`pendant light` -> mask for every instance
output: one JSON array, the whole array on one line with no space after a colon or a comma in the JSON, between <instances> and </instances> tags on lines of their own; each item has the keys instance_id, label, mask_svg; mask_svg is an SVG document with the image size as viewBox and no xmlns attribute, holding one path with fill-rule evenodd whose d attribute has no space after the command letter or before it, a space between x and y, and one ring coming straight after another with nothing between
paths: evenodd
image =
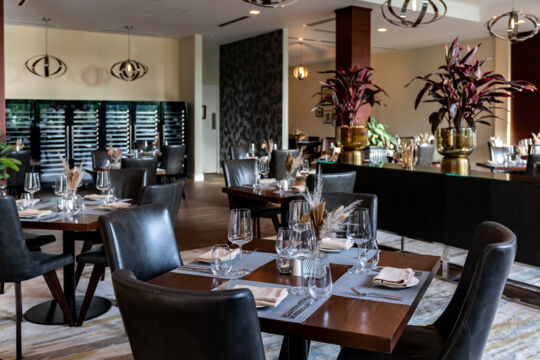
<instances>
[{"instance_id":1,"label":"pendant light","mask_svg":"<svg viewBox=\"0 0 540 360\"><path fill-rule=\"evenodd\" d=\"M54 56L48 54L48 22L51 20L48 18L41 19L45 22L45 55L37 55L30 58L25 62L25 66L28 71L35 75L40 77L47 78L58 77L64 74L67 70L67 65L60 59Z\"/></svg>"},{"instance_id":2,"label":"pendant light","mask_svg":"<svg viewBox=\"0 0 540 360\"><path fill-rule=\"evenodd\" d=\"M128 37L128 56L127 60L116 62L118 63L113 64L110 71L113 76L118 79L128 81L133 81L143 77L148 71L148 67L145 65L135 60L131 59L130 54L130 32L133 27L131 26L126 26Z\"/></svg>"},{"instance_id":3,"label":"pendant light","mask_svg":"<svg viewBox=\"0 0 540 360\"><path fill-rule=\"evenodd\" d=\"M511 11L498 16L494 16L493 18L486 22L486 26L491 36L494 37L512 42L521 42L536 36L540 30L539 23L538 25L539 20L536 16L532 14L514 10L514 1L512 0L512 9ZM506 31L504 34L497 33L493 28L499 21L508 16L508 23ZM533 26L532 31L530 28L521 33L519 28L520 24L525 24L530 22Z\"/></svg>"},{"instance_id":4,"label":"pendant light","mask_svg":"<svg viewBox=\"0 0 540 360\"><path fill-rule=\"evenodd\" d=\"M263 7L272 8L284 7L288 5L294 4L297 0L242 0L245 2L249 3L249 4Z\"/></svg>"},{"instance_id":5,"label":"pendant light","mask_svg":"<svg viewBox=\"0 0 540 360\"><path fill-rule=\"evenodd\" d=\"M300 42L301 49L300 50L301 64L297 66L293 69L293 75L296 79L301 80L307 78L308 74L308 69L303 65L302 64L303 46L303 42Z\"/></svg>"},{"instance_id":6,"label":"pendant light","mask_svg":"<svg viewBox=\"0 0 540 360\"><path fill-rule=\"evenodd\" d=\"M447 10L447 6L443 0L401 0L401 6L397 6L401 9L398 15L393 8L392 0L388 0L381 5L382 16L389 22L394 25L404 27L415 28L421 25L430 24L443 18L446 14ZM409 6L413 13L415 13L419 10L418 16L414 19L408 18ZM431 13L427 19L426 17L428 9L431 9L432 15ZM420 10L418 6L420 2ZM395 5L397 1L394 0Z\"/></svg>"}]
</instances>

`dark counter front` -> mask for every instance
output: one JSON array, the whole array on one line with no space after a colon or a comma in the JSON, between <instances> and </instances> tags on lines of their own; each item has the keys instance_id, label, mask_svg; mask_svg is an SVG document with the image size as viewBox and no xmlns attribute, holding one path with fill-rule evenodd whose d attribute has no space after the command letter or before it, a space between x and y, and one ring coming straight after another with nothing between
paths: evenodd
<instances>
[{"instance_id":1,"label":"dark counter front","mask_svg":"<svg viewBox=\"0 0 540 360\"><path fill-rule=\"evenodd\" d=\"M323 173L333 173L353 170L357 172L355 192L370 193L376 194L379 199L378 223L380 228L408 237L431 242L437 242L468 250L476 228L482 221L495 221L505 225L517 234L518 245L516 261L540 267L540 178L509 174L497 174L473 171L467 176L444 174L437 167L418 167L414 170L402 170L398 164L370 165L361 166L344 164L320 163Z\"/></svg>"}]
</instances>

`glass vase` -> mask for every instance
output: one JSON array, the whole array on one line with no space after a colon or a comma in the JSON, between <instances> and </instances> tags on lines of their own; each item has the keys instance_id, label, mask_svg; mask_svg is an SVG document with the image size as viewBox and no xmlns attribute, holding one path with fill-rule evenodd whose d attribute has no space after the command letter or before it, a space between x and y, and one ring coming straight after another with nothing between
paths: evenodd
<instances>
[{"instance_id":1,"label":"glass vase","mask_svg":"<svg viewBox=\"0 0 540 360\"><path fill-rule=\"evenodd\" d=\"M77 190L69 190L63 197L61 207L63 212L68 215L75 215L81 212L83 205L83 198L77 194Z\"/></svg>"}]
</instances>

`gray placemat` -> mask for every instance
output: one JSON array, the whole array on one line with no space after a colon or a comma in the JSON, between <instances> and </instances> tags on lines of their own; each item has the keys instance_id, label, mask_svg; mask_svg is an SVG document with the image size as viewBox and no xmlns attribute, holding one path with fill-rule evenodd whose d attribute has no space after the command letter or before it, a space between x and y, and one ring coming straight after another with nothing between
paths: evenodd
<instances>
[{"instance_id":1,"label":"gray placemat","mask_svg":"<svg viewBox=\"0 0 540 360\"><path fill-rule=\"evenodd\" d=\"M308 295L309 299L314 301L308 307L293 319L282 316L288 312L302 300L306 297L292 294L290 293L292 286L259 282L236 279L237 280L230 280L214 289L215 290L230 289L236 285L243 285L265 287L270 287L287 288L289 292L287 296L278 306L262 308L257 310L259 317L296 323L302 323L308 319L320 306L326 302L328 298L324 298L319 300L314 300Z\"/></svg>"},{"instance_id":2,"label":"gray placemat","mask_svg":"<svg viewBox=\"0 0 540 360\"><path fill-rule=\"evenodd\" d=\"M85 204L85 208L81 211L81 214L98 215L102 215L110 213L112 211L108 210L100 209L96 207L87 207Z\"/></svg>"},{"instance_id":3,"label":"gray placemat","mask_svg":"<svg viewBox=\"0 0 540 360\"><path fill-rule=\"evenodd\" d=\"M326 253L329 262L331 263L345 265L356 265L358 262L358 247L352 247L351 249L342 251L338 253ZM369 257L371 257L375 250L370 250ZM320 251L323 252L325 251Z\"/></svg>"},{"instance_id":4,"label":"gray placemat","mask_svg":"<svg viewBox=\"0 0 540 360\"><path fill-rule=\"evenodd\" d=\"M344 273L333 285L332 295L354 298L363 299L372 301L385 302L405 305L410 306L413 302L422 286L426 280L429 274L429 272L422 271L420 277L417 276L419 283L414 287L399 289L395 289L372 285L372 278L378 273L374 271L372 271L366 274L356 274ZM360 297L351 290L352 286L361 293L373 293L381 295L397 296L403 298L403 301L394 300L375 297Z\"/></svg>"},{"instance_id":5,"label":"gray placemat","mask_svg":"<svg viewBox=\"0 0 540 360\"><path fill-rule=\"evenodd\" d=\"M243 254L243 268L248 271L251 272L275 259L276 255L271 253L259 252L252 252L248 254ZM201 272L194 271L190 271L181 267L171 271L177 273L182 273L201 276L211 277L215 277L215 275ZM210 264L194 261L188 264L193 265L204 267L210 269ZM238 268L240 264L238 255L236 258L232 260L232 268L234 269ZM226 275L221 278L228 279L236 279L238 276L230 275Z\"/></svg>"},{"instance_id":6,"label":"gray placemat","mask_svg":"<svg viewBox=\"0 0 540 360\"><path fill-rule=\"evenodd\" d=\"M63 215L57 212L52 211L54 212L53 213L37 218L20 218L21 221L38 222L51 222L62 218Z\"/></svg>"}]
</instances>

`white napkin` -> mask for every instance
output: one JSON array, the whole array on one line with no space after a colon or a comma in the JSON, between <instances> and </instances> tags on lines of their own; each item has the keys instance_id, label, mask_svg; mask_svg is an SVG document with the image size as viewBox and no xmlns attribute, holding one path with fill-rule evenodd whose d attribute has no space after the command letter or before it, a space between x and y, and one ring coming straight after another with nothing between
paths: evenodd
<instances>
[{"instance_id":1,"label":"white napkin","mask_svg":"<svg viewBox=\"0 0 540 360\"><path fill-rule=\"evenodd\" d=\"M353 241L349 240L346 238L323 238L320 246L322 249L335 250L347 250L351 248L354 244Z\"/></svg>"},{"instance_id":2,"label":"white napkin","mask_svg":"<svg viewBox=\"0 0 540 360\"><path fill-rule=\"evenodd\" d=\"M292 187L295 191L302 193L306 191L306 186L304 185L296 185Z\"/></svg>"},{"instance_id":3,"label":"white napkin","mask_svg":"<svg viewBox=\"0 0 540 360\"><path fill-rule=\"evenodd\" d=\"M19 217L34 218L39 218L53 213L52 212L51 210L41 210L30 208L20 211L18 211Z\"/></svg>"},{"instance_id":4,"label":"white napkin","mask_svg":"<svg viewBox=\"0 0 540 360\"><path fill-rule=\"evenodd\" d=\"M210 263L212 260L212 249L200 255L195 258L195 261L205 262ZM235 248L237 249L232 249L230 252L231 256L231 260L235 258L240 252L240 248ZM225 257L225 256L219 258L222 262Z\"/></svg>"},{"instance_id":5,"label":"white napkin","mask_svg":"<svg viewBox=\"0 0 540 360\"><path fill-rule=\"evenodd\" d=\"M130 205L129 203L125 202L115 202L113 203L102 204L97 208L104 209L124 209L129 207Z\"/></svg>"},{"instance_id":6,"label":"white napkin","mask_svg":"<svg viewBox=\"0 0 540 360\"><path fill-rule=\"evenodd\" d=\"M16 204L17 206L21 206L25 205L25 201L27 200L21 199L20 200L16 200ZM33 200L28 200L27 204L36 204L40 202L40 199L31 199Z\"/></svg>"},{"instance_id":7,"label":"white napkin","mask_svg":"<svg viewBox=\"0 0 540 360\"><path fill-rule=\"evenodd\" d=\"M268 185L272 184L276 182L276 179L274 178L267 178L265 179L259 179L259 183L263 185Z\"/></svg>"},{"instance_id":8,"label":"white napkin","mask_svg":"<svg viewBox=\"0 0 540 360\"><path fill-rule=\"evenodd\" d=\"M264 287L260 287L244 285L235 285L232 289L247 289L251 291L255 299L256 306L269 306L274 307L278 305L282 301L286 298L288 294L288 290L284 288Z\"/></svg>"},{"instance_id":9,"label":"white napkin","mask_svg":"<svg viewBox=\"0 0 540 360\"><path fill-rule=\"evenodd\" d=\"M384 267L373 279L373 284L378 285L396 288L404 288L414 286L418 284L419 280L414 277L414 271L410 268L404 268Z\"/></svg>"},{"instance_id":10,"label":"white napkin","mask_svg":"<svg viewBox=\"0 0 540 360\"><path fill-rule=\"evenodd\" d=\"M84 196L84 199L91 200L102 200L108 197L106 196L108 195L94 194L89 194Z\"/></svg>"}]
</instances>

